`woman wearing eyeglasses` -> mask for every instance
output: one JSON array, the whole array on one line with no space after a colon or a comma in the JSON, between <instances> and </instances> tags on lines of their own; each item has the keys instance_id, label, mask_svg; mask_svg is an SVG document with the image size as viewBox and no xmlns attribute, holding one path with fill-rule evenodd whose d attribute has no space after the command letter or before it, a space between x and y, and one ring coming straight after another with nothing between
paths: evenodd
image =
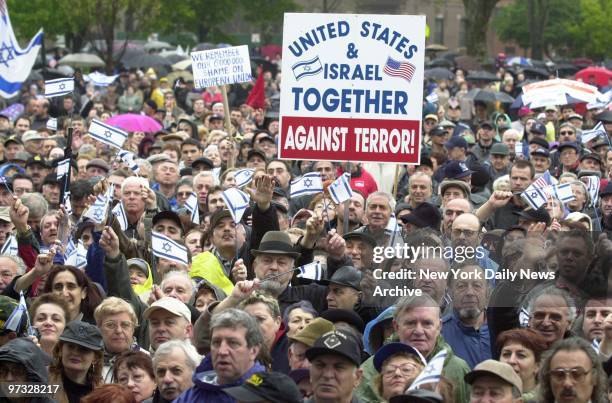
<instances>
[{"instance_id":1,"label":"woman wearing eyeglasses","mask_svg":"<svg viewBox=\"0 0 612 403\"><path fill-rule=\"evenodd\" d=\"M521 379L523 386L523 398L525 402L535 398L538 381L537 377L540 365L540 359L542 354L547 348L546 340L538 333L531 329L513 329L505 331L498 336L497 341L497 345L500 350L500 356L499 361L509 364Z\"/></svg>"},{"instance_id":2,"label":"woman wearing eyeglasses","mask_svg":"<svg viewBox=\"0 0 612 403\"><path fill-rule=\"evenodd\" d=\"M375 389L380 397L382 397L382 402L387 402L394 396L402 395L426 365L425 360L419 352L411 346L403 343L396 342L383 345L376 353L374 357L374 366L379 373L374 379Z\"/></svg>"},{"instance_id":3,"label":"woman wearing eyeglasses","mask_svg":"<svg viewBox=\"0 0 612 403\"><path fill-rule=\"evenodd\" d=\"M134 340L134 332L138 324L137 318L132 306L121 298L113 297L107 297L95 310L94 315L97 325L101 332L104 344L104 367L102 375L105 383L112 383L112 376L116 357L122 353L128 351L143 351Z\"/></svg>"}]
</instances>

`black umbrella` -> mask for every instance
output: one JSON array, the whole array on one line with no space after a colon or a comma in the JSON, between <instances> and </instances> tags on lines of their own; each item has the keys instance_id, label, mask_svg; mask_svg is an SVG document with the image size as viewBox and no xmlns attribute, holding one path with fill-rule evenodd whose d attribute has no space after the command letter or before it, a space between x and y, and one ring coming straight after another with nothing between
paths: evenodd
<instances>
[{"instance_id":1,"label":"black umbrella","mask_svg":"<svg viewBox=\"0 0 612 403\"><path fill-rule=\"evenodd\" d=\"M168 54L161 56L163 57L173 64L177 63L188 58L188 56L185 56L174 53L170 53L172 54Z\"/></svg>"},{"instance_id":2,"label":"black umbrella","mask_svg":"<svg viewBox=\"0 0 612 403\"><path fill-rule=\"evenodd\" d=\"M495 92L487 90L477 89L472 89L466 94L464 98L469 100L478 101L488 103L492 103L497 102L513 104L514 100L515 99L506 93L502 92Z\"/></svg>"},{"instance_id":3,"label":"black umbrella","mask_svg":"<svg viewBox=\"0 0 612 403\"><path fill-rule=\"evenodd\" d=\"M437 58L427 63L427 67L430 68L438 67L449 68L453 68L455 64L451 61L443 58Z\"/></svg>"},{"instance_id":4,"label":"black umbrella","mask_svg":"<svg viewBox=\"0 0 612 403\"><path fill-rule=\"evenodd\" d=\"M533 78L537 79L539 78L548 79L550 73L546 70L541 68L528 66L524 66L521 70L522 70L526 78Z\"/></svg>"},{"instance_id":5,"label":"black umbrella","mask_svg":"<svg viewBox=\"0 0 612 403\"><path fill-rule=\"evenodd\" d=\"M487 71L481 70L477 71L470 71L466 78L467 81L483 81L487 82L496 81L502 81L497 76Z\"/></svg>"},{"instance_id":6,"label":"black umbrella","mask_svg":"<svg viewBox=\"0 0 612 403\"><path fill-rule=\"evenodd\" d=\"M164 66L169 67L173 64L165 58L161 56L154 54L141 54L134 57L129 58L122 62L129 68L143 68Z\"/></svg>"},{"instance_id":7,"label":"black umbrella","mask_svg":"<svg viewBox=\"0 0 612 403\"><path fill-rule=\"evenodd\" d=\"M440 67L435 67L437 68L426 69L424 73L425 78L438 79L447 79L452 80L454 77L454 75L449 69Z\"/></svg>"}]
</instances>

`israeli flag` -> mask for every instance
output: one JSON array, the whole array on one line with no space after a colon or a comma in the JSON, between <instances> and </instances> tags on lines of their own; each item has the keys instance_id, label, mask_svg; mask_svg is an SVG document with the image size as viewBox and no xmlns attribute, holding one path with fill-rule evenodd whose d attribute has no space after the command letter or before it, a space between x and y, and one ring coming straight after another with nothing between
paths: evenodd
<instances>
[{"instance_id":1,"label":"israeli flag","mask_svg":"<svg viewBox=\"0 0 612 403\"><path fill-rule=\"evenodd\" d=\"M21 89L22 83L26 81L36 60L43 41L43 33L42 29L33 37L26 48L21 49L13 31L8 12L6 1L0 2L0 43L2 44L0 48L0 97L9 99L17 95Z\"/></svg>"},{"instance_id":2,"label":"israeli flag","mask_svg":"<svg viewBox=\"0 0 612 403\"><path fill-rule=\"evenodd\" d=\"M94 86L99 87L104 87L108 86L114 82L119 75L108 76L102 73L96 71L89 74L83 77L86 82L91 82Z\"/></svg>"},{"instance_id":3,"label":"israeli flag","mask_svg":"<svg viewBox=\"0 0 612 403\"><path fill-rule=\"evenodd\" d=\"M526 308L522 307L519 312L519 323L521 327L527 327L529 323L530 315Z\"/></svg>"},{"instance_id":4,"label":"israeli flag","mask_svg":"<svg viewBox=\"0 0 612 403\"><path fill-rule=\"evenodd\" d=\"M526 191L521 194L521 198L533 209L535 210L539 209L542 205L546 204L548 198L546 194L542 189L530 186L526 190Z\"/></svg>"},{"instance_id":5,"label":"israeli flag","mask_svg":"<svg viewBox=\"0 0 612 403\"><path fill-rule=\"evenodd\" d=\"M290 197L292 198L304 195L315 194L323 192L323 186L320 174L317 172L310 172L292 181L290 187Z\"/></svg>"},{"instance_id":6,"label":"israeli flag","mask_svg":"<svg viewBox=\"0 0 612 403\"><path fill-rule=\"evenodd\" d=\"M45 81L45 97L49 98L61 96L71 93L74 89L74 77L68 78L63 78Z\"/></svg>"},{"instance_id":7,"label":"israeli flag","mask_svg":"<svg viewBox=\"0 0 612 403\"><path fill-rule=\"evenodd\" d=\"M309 264L299 267L295 270L298 270L297 277L318 281L322 279L322 268L320 262L316 261Z\"/></svg>"},{"instance_id":8,"label":"israeli flag","mask_svg":"<svg viewBox=\"0 0 612 403\"><path fill-rule=\"evenodd\" d=\"M87 211L84 215L85 217L89 218L98 224L102 224L105 220L109 201L108 192L105 194L101 194L96 197L96 201L94 203Z\"/></svg>"},{"instance_id":9,"label":"israeli flag","mask_svg":"<svg viewBox=\"0 0 612 403\"><path fill-rule=\"evenodd\" d=\"M128 133L122 130L104 123L97 119L93 119L89 127L88 133L95 139L112 147L121 149L128 136Z\"/></svg>"},{"instance_id":10,"label":"israeli flag","mask_svg":"<svg viewBox=\"0 0 612 403\"><path fill-rule=\"evenodd\" d=\"M593 339L591 346L595 351L598 355L600 352L600 343L597 339Z\"/></svg>"},{"instance_id":11,"label":"israeli flag","mask_svg":"<svg viewBox=\"0 0 612 403\"><path fill-rule=\"evenodd\" d=\"M596 207L599 199L600 178L596 176L585 176L581 178L586 182L587 189L589 193L592 206Z\"/></svg>"},{"instance_id":12,"label":"israeli flag","mask_svg":"<svg viewBox=\"0 0 612 403\"><path fill-rule=\"evenodd\" d=\"M199 210L198 201L197 196L195 192L192 192L190 196L186 199L184 206L190 213L191 221L195 224L200 225Z\"/></svg>"},{"instance_id":13,"label":"israeli flag","mask_svg":"<svg viewBox=\"0 0 612 403\"><path fill-rule=\"evenodd\" d=\"M573 193L572 188L570 183L552 186L552 192L555 197L561 201L565 203L575 200L576 198Z\"/></svg>"},{"instance_id":14,"label":"israeli flag","mask_svg":"<svg viewBox=\"0 0 612 403\"><path fill-rule=\"evenodd\" d=\"M339 204L344 202L352 197L352 190L350 186L350 174L345 172L331 184L328 188L329 192L334 203Z\"/></svg>"},{"instance_id":15,"label":"israeli flag","mask_svg":"<svg viewBox=\"0 0 612 403\"><path fill-rule=\"evenodd\" d=\"M126 213L122 202L120 202L112 209L112 213L114 214L118 221L120 225L122 231L125 231L128 227L128 221Z\"/></svg>"},{"instance_id":16,"label":"israeli flag","mask_svg":"<svg viewBox=\"0 0 612 403\"><path fill-rule=\"evenodd\" d=\"M250 198L248 194L242 191L237 188L230 188L222 192L222 196L227 207L230 212L235 223L239 223L241 220L244 213L249 205Z\"/></svg>"},{"instance_id":17,"label":"israeli flag","mask_svg":"<svg viewBox=\"0 0 612 403\"><path fill-rule=\"evenodd\" d=\"M153 254L159 258L164 258L181 264L188 265L188 252L186 247L157 232L152 232L152 248Z\"/></svg>"},{"instance_id":18,"label":"israeli flag","mask_svg":"<svg viewBox=\"0 0 612 403\"><path fill-rule=\"evenodd\" d=\"M389 236L389 246L394 246L397 239L401 239L401 228L394 213L391 214L389 221L385 229L385 234Z\"/></svg>"},{"instance_id":19,"label":"israeli flag","mask_svg":"<svg viewBox=\"0 0 612 403\"><path fill-rule=\"evenodd\" d=\"M26 301L23 292L20 292L20 297L18 306L13 311L9 317L4 324L3 329L15 332L18 332L21 324L24 319L28 320L28 311Z\"/></svg>"},{"instance_id":20,"label":"israeli flag","mask_svg":"<svg viewBox=\"0 0 612 403\"><path fill-rule=\"evenodd\" d=\"M11 234L12 235L9 235L1 249L0 254L3 255L17 256L19 254L18 251L18 244L17 240L15 236Z\"/></svg>"},{"instance_id":21,"label":"israeli flag","mask_svg":"<svg viewBox=\"0 0 612 403\"><path fill-rule=\"evenodd\" d=\"M47 121L46 126L49 130L56 131L57 131L57 118L49 117Z\"/></svg>"},{"instance_id":22,"label":"israeli flag","mask_svg":"<svg viewBox=\"0 0 612 403\"><path fill-rule=\"evenodd\" d=\"M70 191L66 191L64 194L63 204L67 214L70 215L72 215L72 211L70 199Z\"/></svg>"},{"instance_id":23,"label":"israeli flag","mask_svg":"<svg viewBox=\"0 0 612 403\"><path fill-rule=\"evenodd\" d=\"M322 65L318 56L317 56L312 59L306 61L302 61L297 63L292 66L292 70L296 80L298 80L305 76L315 75L320 73L323 70Z\"/></svg>"},{"instance_id":24,"label":"israeli flag","mask_svg":"<svg viewBox=\"0 0 612 403\"><path fill-rule=\"evenodd\" d=\"M437 103L439 99L438 96L439 95L435 92L433 92L426 97L426 101L429 103Z\"/></svg>"},{"instance_id":25,"label":"israeli flag","mask_svg":"<svg viewBox=\"0 0 612 403\"><path fill-rule=\"evenodd\" d=\"M419 389L421 385L432 383L436 383L440 382L442 372L444 364L446 358L448 353L446 349L443 349L433 357L421 372L416 378L408 389L408 390L412 390Z\"/></svg>"},{"instance_id":26,"label":"israeli flag","mask_svg":"<svg viewBox=\"0 0 612 403\"><path fill-rule=\"evenodd\" d=\"M252 180L254 172L254 169L246 168L245 169L241 169L235 172L234 177L234 178L236 182L236 187L241 188L249 184Z\"/></svg>"},{"instance_id":27,"label":"israeli flag","mask_svg":"<svg viewBox=\"0 0 612 403\"><path fill-rule=\"evenodd\" d=\"M63 160L58 163L56 173L58 181L59 180L66 175L67 175L70 167L70 159L68 158Z\"/></svg>"},{"instance_id":28,"label":"israeli flag","mask_svg":"<svg viewBox=\"0 0 612 403\"><path fill-rule=\"evenodd\" d=\"M590 130L586 130L582 132L581 139L582 143L585 144L599 136L607 136L607 132L603 124L604 123L600 121L597 125Z\"/></svg>"},{"instance_id":29,"label":"israeli flag","mask_svg":"<svg viewBox=\"0 0 612 403\"><path fill-rule=\"evenodd\" d=\"M121 159L129 168L131 170L135 173L138 174L140 169L138 165L134 160L135 156L133 152L128 151L124 150L119 150L118 155Z\"/></svg>"},{"instance_id":30,"label":"israeli flag","mask_svg":"<svg viewBox=\"0 0 612 403\"><path fill-rule=\"evenodd\" d=\"M79 268L84 268L87 264L87 251L82 240L78 240L75 246L74 240L71 237L67 246L65 254L65 264Z\"/></svg>"}]
</instances>

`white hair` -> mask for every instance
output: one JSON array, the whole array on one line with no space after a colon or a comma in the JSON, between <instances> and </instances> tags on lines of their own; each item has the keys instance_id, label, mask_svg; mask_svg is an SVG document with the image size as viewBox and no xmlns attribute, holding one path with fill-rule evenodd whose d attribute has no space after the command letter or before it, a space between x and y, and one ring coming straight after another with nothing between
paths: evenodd
<instances>
[{"instance_id":1,"label":"white hair","mask_svg":"<svg viewBox=\"0 0 612 403\"><path fill-rule=\"evenodd\" d=\"M213 171L200 171L193 179L193 184L195 185L199 178L207 177L211 177L213 180L213 185L218 187L219 183L219 179L214 175Z\"/></svg>"},{"instance_id":2,"label":"white hair","mask_svg":"<svg viewBox=\"0 0 612 403\"><path fill-rule=\"evenodd\" d=\"M132 185L135 184L140 186L144 186L149 189L149 183L147 179L142 177L131 176L133 177L128 177L122 182L121 187L121 194L123 195L125 189L128 185Z\"/></svg>"},{"instance_id":3,"label":"white hair","mask_svg":"<svg viewBox=\"0 0 612 403\"><path fill-rule=\"evenodd\" d=\"M195 347L187 340L179 340L175 339L163 343L156 350L152 360L154 370L157 366L160 359L170 355L174 358L176 354L172 354L175 349L181 349L184 353L186 357L185 363L193 370L198 366L202 358L198 353Z\"/></svg>"}]
</instances>

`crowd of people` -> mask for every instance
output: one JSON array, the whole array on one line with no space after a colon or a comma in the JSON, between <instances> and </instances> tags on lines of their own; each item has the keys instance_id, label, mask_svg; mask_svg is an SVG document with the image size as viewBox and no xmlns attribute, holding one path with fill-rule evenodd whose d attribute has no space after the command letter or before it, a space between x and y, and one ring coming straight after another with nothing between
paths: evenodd
<instances>
[{"instance_id":1,"label":"crowd of people","mask_svg":"<svg viewBox=\"0 0 612 403\"><path fill-rule=\"evenodd\" d=\"M387 189L386 180L360 162L292 161L278 159L279 118L276 109L281 77L279 60L277 73L263 72L267 108L253 108L245 103L251 84L231 86L227 111L218 88L195 89L191 80L170 81L153 71L123 70L110 86L96 87L76 72L74 92L58 98L44 98L44 81L26 83L20 95L5 106L24 105L19 117L0 112L0 293L0 381L4 394L15 401L100 402L269 402L276 403L475 402L607 403L612 396L612 131L610 105L550 105L537 109L469 100L466 95L473 85L517 96L521 78L499 67L495 84L468 83L460 69L452 79L428 80L424 88L438 98L433 104L424 100L420 165L400 166L396 187ZM131 131L122 148L135 154L134 167L117 155L117 150L87 134L90 123L127 112L149 116L163 128L155 132ZM546 202L534 209L523 194L546 179L548 188L570 184L570 197L547 191ZM154 252L154 232L188 248L188 262ZM292 181L307 173L319 173L324 192L293 195ZM346 172L350 175L351 199L337 205L326 189ZM251 200L238 223L224 194L239 186ZM39 396L10 394L5 385L26 382L48 385L52 389ZM89 212L99 196L109 193L112 201L104 219L96 221ZM69 181L56 173L66 154L71 152ZM581 134L602 122L603 132L585 143ZM304 275L314 262L321 276ZM195 194L197 221L187 201ZM49 118L57 118L57 128L48 127ZM109 212L119 205L124 217Z\"/></svg>"}]
</instances>

